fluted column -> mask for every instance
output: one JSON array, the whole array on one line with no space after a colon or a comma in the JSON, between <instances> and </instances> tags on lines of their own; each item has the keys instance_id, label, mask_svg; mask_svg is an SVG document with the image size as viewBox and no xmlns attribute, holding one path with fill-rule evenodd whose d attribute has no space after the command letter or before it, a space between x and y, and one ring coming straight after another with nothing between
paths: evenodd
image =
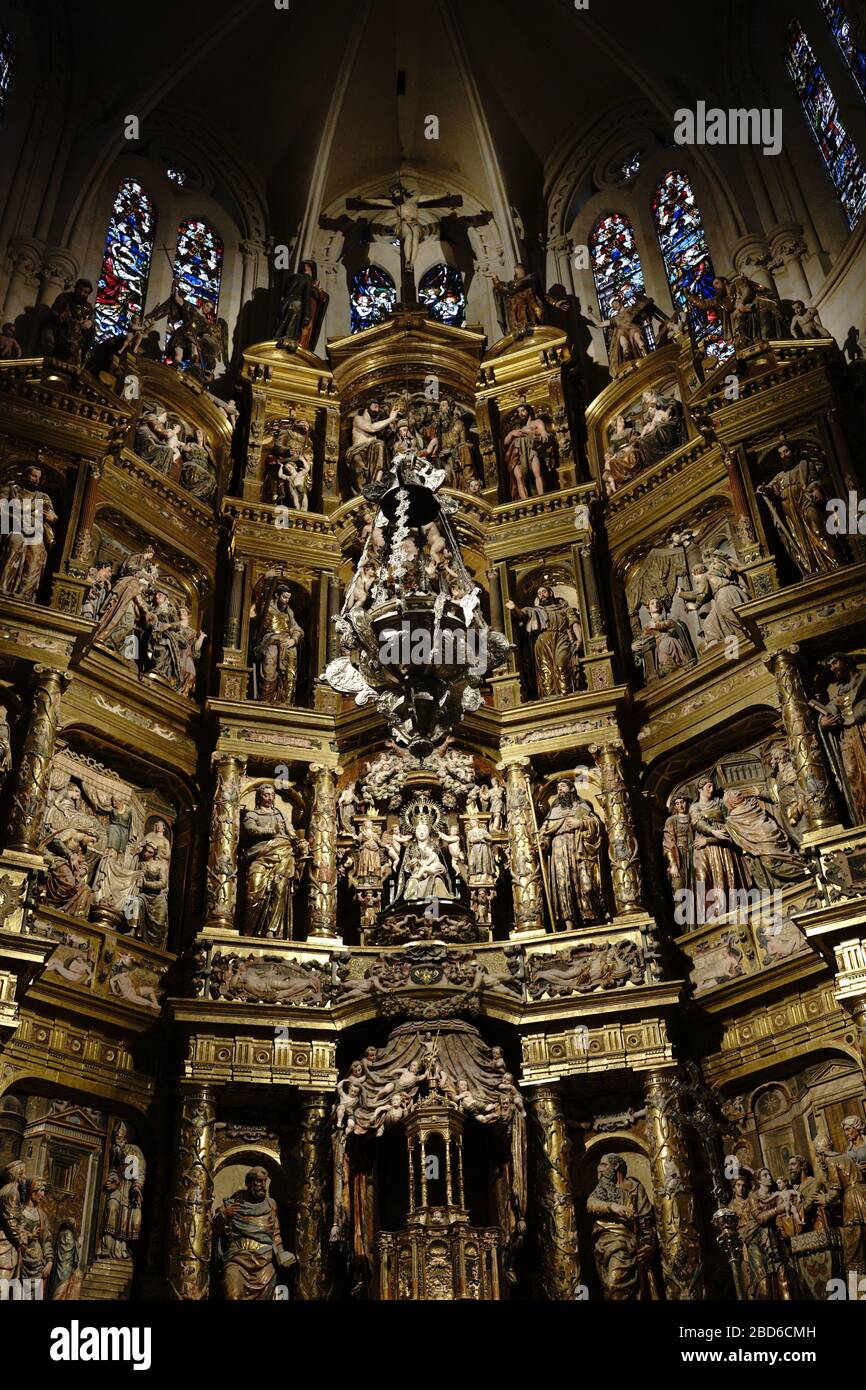
<instances>
[{"instance_id":1,"label":"fluted column","mask_svg":"<svg viewBox=\"0 0 866 1390\"><path fill-rule=\"evenodd\" d=\"M239 649L240 639L244 584L247 562L243 557L234 556L232 563L232 574L227 615L224 632L224 647L234 650Z\"/></svg>"},{"instance_id":2,"label":"fluted column","mask_svg":"<svg viewBox=\"0 0 866 1390\"><path fill-rule=\"evenodd\" d=\"M199 1301L207 1297L211 1256L215 1109L213 1088L204 1085L183 1091L178 1122L177 1149L169 1226L168 1260L167 1265L169 1296L176 1300Z\"/></svg>"},{"instance_id":3,"label":"fluted column","mask_svg":"<svg viewBox=\"0 0 866 1390\"><path fill-rule=\"evenodd\" d=\"M206 926L227 929L234 929L237 897L238 857L241 781L246 765L246 759L232 754L214 754L212 760L216 782L212 809L207 874L207 907Z\"/></svg>"},{"instance_id":4,"label":"fluted column","mask_svg":"<svg viewBox=\"0 0 866 1390\"><path fill-rule=\"evenodd\" d=\"M488 583L488 589L491 627L495 630L502 632L504 630L503 623L503 608L499 572L496 565L492 565L486 572Z\"/></svg>"},{"instance_id":5,"label":"fluted column","mask_svg":"<svg viewBox=\"0 0 866 1390\"><path fill-rule=\"evenodd\" d=\"M507 825L509 840L509 862L511 871L514 911L514 934L544 931L543 889L529 782L526 773L529 763L528 759L517 759L504 769L506 791Z\"/></svg>"},{"instance_id":6,"label":"fluted column","mask_svg":"<svg viewBox=\"0 0 866 1390\"><path fill-rule=\"evenodd\" d=\"M642 911L644 907L640 858L631 804L623 767L621 742L615 741L604 745L592 745L589 750L596 758L601 774L601 788L604 801L614 895L618 913Z\"/></svg>"},{"instance_id":7,"label":"fluted column","mask_svg":"<svg viewBox=\"0 0 866 1390\"><path fill-rule=\"evenodd\" d=\"M311 855L311 893L308 938L335 938L337 934L336 782L333 769L317 764L312 764L310 770L313 775L313 798L309 835Z\"/></svg>"},{"instance_id":8,"label":"fluted column","mask_svg":"<svg viewBox=\"0 0 866 1390\"><path fill-rule=\"evenodd\" d=\"M743 554L749 554L759 549L758 541L752 518L748 499L740 472L738 459L732 451L725 450L724 455L729 487L736 520L738 536L743 546Z\"/></svg>"},{"instance_id":9,"label":"fluted column","mask_svg":"<svg viewBox=\"0 0 866 1390\"><path fill-rule=\"evenodd\" d=\"M329 661L338 658L340 651L340 641L335 624L335 619L340 616L341 596L339 577L335 574L330 574L328 578L327 607L327 633L325 645L326 656Z\"/></svg>"},{"instance_id":10,"label":"fluted column","mask_svg":"<svg viewBox=\"0 0 866 1390\"><path fill-rule=\"evenodd\" d=\"M544 1299L567 1301L580 1297L581 1281L577 1217L570 1179L571 1143L565 1120L559 1088L556 1084L534 1088L530 1097L530 1134L534 1176L534 1192L539 1224L539 1242L541 1254L541 1280Z\"/></svg>"},{"instance_id":11,"label":"fluted column","mask_svg":"<svg viewBox=\"0 0 866 1390\"><path fill-rule=\"evenodd\" d=\"M776 682L787 742L804 801L804 805L810 832L840 825L839 815L832 789L831 777L808 699L799 658L799 647L794 646L778 651L767 659Z\"/></svg>"},{"instance_id":12,"label":"fluted column","mask_svg":"<svg viewBox=\"0 0 866 1390\"><path fill-rule=\"evenodd\" d=\"M586 635L589 640L605 636L606 632L596 573L592 544L588 541L579 543L572 548L576 561L576 567L581 578L586 601L589 630Z\"/></svg>"},{"instance_id":13,"label":"fluted column","mask_svg":"<svg viewBox=\"0 0 866 1390\"><path fill-rule=\"evenodd\" d=\"M46 808L51 764L54 755L63 694L69 680L68 675L51 668L36 666L34 670L35 681L32 708L21 758L18 766L9 821L7 849L31 853L35 851L42 828Z\"/></svg>"},{"instance_id":14,"label":"fluted column","mask_svg":"<svg viewBox=\"0 0 866 1390\"><path fill-rule=\"evenodd\" d=\"M321 1300L327 1297L329 1284L326 1266L328 1234L328 1206L330 1198L330 1126L331 1100L329 1094L309 1093L301 1097L301 1122L299 1140L299 1161L300 1165L296 1231L296 1255L298 1260L297 1297L303 1300Z\"/></svg>"},{"instance_id":15,"label":"fluted column","mask_svg":"<svg viewBox=\"0 0 866 1390\"><path fill-rule=\"evenodd\" d=\"M695 1202L689 1155L681 1112L672 1077L662 1072L649 1073L645 1085L646 1127L649 1144L654 1200L665 1288L668 1299L680 1301L705 1298L703 1258L696 1222Z\"/></svg>"},{"instance_id":16,"label":"fluted column","mask_svg":"<svg viewBox=\"0 0 866 1390\"><path fill-rule=\"evenodd\" d=\"M83 563L90 559L93 547L92 530L96 514L99 492L99 484L103 474L103 460L89 462L78 519L75 539L72 550L71 559Z\"/></svg>"}]
</instances>

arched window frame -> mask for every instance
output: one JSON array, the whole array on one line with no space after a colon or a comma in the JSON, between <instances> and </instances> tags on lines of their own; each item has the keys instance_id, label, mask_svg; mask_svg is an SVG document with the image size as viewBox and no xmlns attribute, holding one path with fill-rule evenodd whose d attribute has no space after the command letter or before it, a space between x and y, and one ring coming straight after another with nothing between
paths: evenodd
<instances>
[{"instance_id":1,"label":"arched window frame","mask_svg":"<svg viewBox=\"0 0 866 1390\"><path fill-rule=\"evenodd\" d=\"M380 323L389 316L397 302L397 284L387 270L374 262L359 269L352 278L350 293L351 330L353 334L374 326ZM370 276L373 271L383 278L376 288L387 293L388 307L385 307L385 296L383 292L382 302L367 315L362 315L358 308L358 301L362 293L360 282L366 276Z\"/></svg>"},{"instance_id":2,"label":"arched window frame","mask_svg":"<svg viewBox=\"0 0 866 1390\"><path fill-rule=\"evenodd\" d=\"M125 177L118 186L106 231L103 255L96 291L96 319L95 340L99 342L125 333L133 317L143 314L154 251L157 219L156 205L137 178Z\"/></svg>"},{"instance_id":3,"label":"arched window frame","mask_svg":"<svg viewBox=\"0 0 866 1390\"><path fill-rule=\"evenodd\" d=\"M466 310L467 300L464 279L458 269L443 262L438 262L427 269L421 277L418 287L418 300L430 310L434 318L448 326L463 327L466 321ZM442 308L447 293L456 293L459 287L459 306L456 311L448 312ZM425 291L437 276L444 281L438 293L425 299Z\"/></svg>"},{"instance_id":4,"label":"arched window frame","mask_svg":"<svg viewBox=\"0 0 866 1390\"><path fill-rule=\"evenodd\" d=\"M601 319L610 318L612 300L618 298L628 305L646 292L644 273L635 231L630 218L617 208L601 213L594 224L588 238L591 266ZM620 238L620 255L611 250L608 260L602 259L606 254L603 243L611 244L617 233ZM651 328L648 324L643 328L650 347L655 344ZM627 273L623 273L621 268L625 263L629 267Z\"/></svg>"},{"instance_id":5,"label":"arched window frame","mask_svg":"<svg viewBox=\"0 0 866 1390\"><path fill-rule=\"evenodd\" d=\"M721 320L710 310L705 313L690 302L688 295L708 300L712 295L712 284L715 272L702 214L696 198L690 175L680 167L668 170L657 186L652 202L652 214L668 284L675 309L686 314L696 341L714 356L727 356L731 349L724 341ZM662 207L671 188L675 191L674 203L683 210L681 220L689 219L690 227L686 232L674 234L662 222ZM688 279L684 281L683 268L689 271Z\"/></svg>"}]
</instances>

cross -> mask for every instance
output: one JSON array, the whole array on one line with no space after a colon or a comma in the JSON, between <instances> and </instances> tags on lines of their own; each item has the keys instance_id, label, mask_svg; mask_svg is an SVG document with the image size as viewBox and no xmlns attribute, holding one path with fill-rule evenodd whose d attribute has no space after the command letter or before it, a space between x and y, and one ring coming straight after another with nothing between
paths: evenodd
<instances>
[{"instance_id":1,"label":"cross","mask_svg":"<svg viewBox=\"0 0 866 1390\"><path fill-rule=\"evenodd\" d=\"M389 208L396 211L400 252L401 302L404 307L414 307L417 301L413 270L416 252L425 229L419 215L422 210L456 208L463 206L462 196L457 194L445 194L433 198L421 199L407 189L399 181L393 185L388 194L376 196L367 199L351 198L346 201L347 211L365 211ZM393 230L387 226L371 224L373 230L381 234Z\"/></svg>"}]
</instances>

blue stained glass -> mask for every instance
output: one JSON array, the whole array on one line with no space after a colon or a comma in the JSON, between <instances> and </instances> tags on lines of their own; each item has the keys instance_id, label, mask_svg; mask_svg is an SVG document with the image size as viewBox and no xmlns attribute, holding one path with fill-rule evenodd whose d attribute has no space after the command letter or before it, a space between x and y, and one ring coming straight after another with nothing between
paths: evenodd
<instances>
[{"instance_id":1,"label":"blue stained glass","mask_svg":"<svg viewBox=\"0 0 866 1390\"><path fill-rule=\"evenodd\" d=\"M219 301L223 253L222 243L218 235L206 222L199 220L188 220L180 224L178 231L174 268L175 280L181 297L201 310L211 322L215 321Z\"/></svg>"},{"instance_id":2,"label":"blue stained glass","mask_svg":"<svg viewBox=\"0 0 866 1390\"><path fill-rule=\"evenodd\" d=\"M856 147L844 128L833 92L804 32L798 21L793 20L789 27L789 39L786 55L788 69L797 91L806 118L846 214L849 226L854 228L866 208L866 173Z\"/></svg>"},{"instance_id":3,"label":"blue stained glass","mask_svg":"<svg viewBox=\"0 0 866 1390\"><path fill-rule=\"evenodd\" d=\"M612 212L601 217L596 223L588 240L601 317L609 318L612 299L618 298L628 304L644 293L644 275L633 229L628 217L618 212Z\"/></svg>"},{"instance_id":4,"label":"blue stained glass","mask_svg":"<svg viewBox=\"0 0 866 1390\"><path fill-rule=\"evenodd\" d=\"M723 341L720 315L712 306L703 311L691 303L687 296L691 295L699 299L710 299L713 295L714 268L707 241L702 218L688 175L683 170L672 170L666 174L657 191L652 207L661 251L673 302L677 311L685 311L696 341L702 344L705 350L715 356L727 356L732 349Z\"/></svg>"},{"instance_id":5,"label":"blue stained glass","mask_svg":"<svg viewBox=\"0 0 866 1390\"><path fill-rule=\"evenodd\" d=\"M14 41L12 35L9 31L3 31L0 35L0 120L4 116L12 86L14 74Z\"/></svg>"},{"instance_id":6,"label":"blue stained glass","mask_svg":"<svg viewBox=\"0 0 866 1390\"><path fill-rule=\"evenodd\" d=\"M393 312L397 298L396 285L391 276L379 266L369 265L353 276L350 298L351 302L351 332L355 333L371 327L381 322Z\"/></svg>"},{"instance_id":7,"label":"blue stained glass","mask_svg":"<svg viewBox=\"0 0 866 1390\"><path fill-rule=\"evenodd\" d=\"M446 325L460 327L465 324L466 304L466 296L462 277L459 271L443 263L432 266L423 276L418 287L418 297L420 302L427 307L435 318Z\"/></svg>"},{"instance_id":8,"label":"blue stained glass","mask_svg":"<svg viewBox=\"0 0 866 1390\"><path fill-rule=\"evenodd\" d=\"M843 54L862 95L866 98L866 52L856 44L851 32L851 25L844 6L839 0L820 0L822 8L838 45Z\"/></svg>"},{"instance_id":9,"label":"blue stained glass","mask_svg":"<svg viewBox=\"0 0 866 1390\"><path fill-rule=\"evenodd\" d=\"M124 334L133 316L142 314L145 300L152 257L156 220L153 202L135 179L124 179L119 186L106 234L104 255L97 287L95 341L101 341Z\"/></svg>"}]
</instances>

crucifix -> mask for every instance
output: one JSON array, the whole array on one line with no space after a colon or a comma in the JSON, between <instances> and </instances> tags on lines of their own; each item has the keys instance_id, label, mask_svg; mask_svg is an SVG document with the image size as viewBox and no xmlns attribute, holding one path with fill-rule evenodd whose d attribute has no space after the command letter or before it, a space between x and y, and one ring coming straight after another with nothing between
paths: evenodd
<instances>
[{"instance_id":1,"label":"crucifix","mask_svg":"<svg viewBox=\"0 0 866 1390\"><path fill-rule=\"evenodd\" d=\"M414 275L415 256L422 238L438 225L438 218L422 219L422 213L428 210L462 207L463 201L459 194L446 194L435 198L421 199L397 181L387 194L366 199L352 198L346 201L346 210L361 211L389 209L396 213L396 227L370 222L371 230L381 235L396 231L399 239L401 279L400 296L403 307L414 307L417 302Z\"/></svg>"}]
</instances>

